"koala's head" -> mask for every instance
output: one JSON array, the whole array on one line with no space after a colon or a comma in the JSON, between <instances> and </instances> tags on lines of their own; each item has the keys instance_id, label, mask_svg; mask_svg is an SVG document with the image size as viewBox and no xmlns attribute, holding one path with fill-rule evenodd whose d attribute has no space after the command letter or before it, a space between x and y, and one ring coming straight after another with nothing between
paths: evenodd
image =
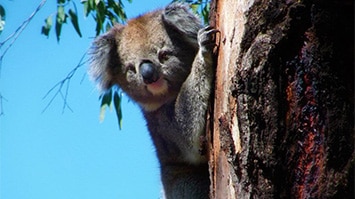
<instances>
[{"instance_id":1,"label":"koala's head","mask_svg":"<svg viewBox=\"0 0 355 199\"><path fill-rule=\"evenodd\" d=\"M165 103L175 99L184 81L185 81L191 70L192 63L198 50L197 33L201 26L200 22L196 16L190 12L188 8L184 5L175 3L168 6L164 9L151 12L128 21L127 25L116 25L105 34L97 38L93 44L92 53L92 60L89 73L99 84L102 89L108 89L112 86L117 85L134 100L138 103L147 111L151 111L155 110Z\"/></svg>"}]
</instances>

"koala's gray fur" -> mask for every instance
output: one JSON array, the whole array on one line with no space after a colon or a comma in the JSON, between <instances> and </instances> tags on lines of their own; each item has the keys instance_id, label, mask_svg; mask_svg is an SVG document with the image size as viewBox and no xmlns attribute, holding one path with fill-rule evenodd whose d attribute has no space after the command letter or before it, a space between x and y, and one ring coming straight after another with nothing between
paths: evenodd
<instances>
[{"instance_id":1,"label":"koala's gray fur","mask_svg":"<svg viewBox=\"0 0 355 199\"><path fill-rule=\"evenodd\" d=\"M118 86L131 98L139 104L145 117L149 131L157 151L157 155L161 166L161 174L166 198L171 199L203 199L208 198L210 184L206 154L202 154L205 126L205 118L210 96L213 78L212 56L213 40L216 29L202 27L197 17L191 13L186 5L175 3L163 9L151 12L128 21L127 25L117 25L105 34L97 38L93 45L91 66L89 71L92 77L97 80L103 89L107 89L114 85Z\"/></svg>"}]
</instances>

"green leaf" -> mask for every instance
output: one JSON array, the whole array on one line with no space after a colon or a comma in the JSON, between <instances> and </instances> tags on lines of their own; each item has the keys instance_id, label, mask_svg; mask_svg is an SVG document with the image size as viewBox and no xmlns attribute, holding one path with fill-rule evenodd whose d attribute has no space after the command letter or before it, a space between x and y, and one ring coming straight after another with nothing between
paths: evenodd
<instances>
[{"instance_id":1,"label":"green leaf","mask_svg":"<svg viewBox=\"0 0 355 199\"><path fill-rule=\"evenodd\" d=\"M58 6L57 11L57 20L59 20L63 23L65 22L66 18L65 13L64 6Z\"/></svg>"},{"instance_id":2,"label":"green leaf","mask_svg":"<svg viewBox=\"0 0 355 199\"><path fill-rule=\"evenodd\" d=\"M57 0L57 4L64 4L66 1L67 0Z\"/></svg>"},{"instance_id":3,"label":"green leaf","mask_svg":"<svg viewBox=\"0 0 355 199\"><path fill-rule=\"evenodd\" d=\"M76 31L81 38L82 36L79 26L78 19L76 12L71 9L69 9L69 15L72 23Z\"/></svg>"},{"instance_id":4,"label":"green leaf","mask_svg":"<svg viewBox=\"0 0 355 199\"><path fill-rule=\"evenodd\" d=\"M206 4L203 8L201 14L205 24L208 24L209 20L210 4L211 3L206 3Z\"/></svg>"},{"instance_id":5,"label":"green leaf","mask_svg":"<svg viewBox=\"0 0 355 199\"><path fill-rule=\"evenodd\" d=\"M82 2L84 5L84 14L86 18L91 12L92 11L93 11L96 6L94 3L94 0L85 0L87 1L82 1Z\"/></svg>"},{"instance_id":6,"label":"green leaf","mask_svg":"<svg viewBox=\"0 0 355 199\"><path fill-rule=\"evenodd\" d=\"M123 22L127 20L127 17L125 11L124 12L123 7L124 6L120 5L119 6L115 11L114 9L115 12L119 17L122 21Z\"/></svg>"},{"instance_id":7,"label":"green leaf","mask_svg":"<svg viewBox=\"0 0 355 199\"><path fill-rule=\"evenodd\" d=\"M95 17L96 23L96 34L97 36L102 32L100 31L104 31L103 26L104 28L105 17L106 9L107 9L105 5L102 1L98 1L98 4L97 4L95 9L96 13L96 19Z\"/></svg>"},{"instance_id":8,"label":"green leaf","mask_svg":"<svg viewBox=\"0 0 355 199\"><path fill-rule=\"evenodd\" d=\"M62 22L61 22L57 20L55 26L57 40L59 43L61 31L62 26Z\"/></svg>"},{"instance_id":9,"label":"green leaf","mask_svg":"<svg viewBox=\"0 0 355 199\"><path fill-rule=\"evenodd\" d=\"M101 2L103 1L101 0L95 0L95 4L97 5Z\"/></svg>"},{"instance_id":10,"label":"green leaf","mask_svg":"<svg viewBox=\"0 0 355 199\"><path fill-rule=\"evenodd\" d=\"M3 7L3 6L0 5L0 35L3 30L4 30L5 22L6 15L5 10Z\"/></svg>"},{"instance_id":11,"label":"green leaf","mask_svg":"<svg viewBox=\"0 0 355 199\"><path fill-rule=\"evenodd\" d=\"M98 5L97 3L96 5L96 9L97 15L100 19L101 22L104 22L105 18L106 11L107 9L105 5L102 1L99 1Z\"/></svg>"},{"instance_id":12,"label":"green leaf","mask_svg":"<svg viewBox=\"0 0 355 199\"><path fill-rule=\"evenodd\" d=\"M110 11L106 11L108 12L106 13L109 19L110 19L109 23L110 21L110 26L112 26L116 23L118 22L118 18L117 15L116 15Z\"/></svg>"},{"instance_id":13,"label":"green leaf","mask_svg":"<svg viewBox=\"0 0 355 199\"><path fill-rule=\"evenodd\" d=\"M65 23L66 19L66 15L64 10L64 6L58 6L57 10L56 21L56 25L55 30L56 28L56 35L58 43L60 39L61 30L62 28L62 24Z\"/></svg>"},{"instance_id":14,"label":"green leaf","mask_svg":"<svg viewBox=\"0 0 355 199\"><path fill-rule=\"evenodd\" d=\"M109 0L108 3L108 7L112 8L114 12L114 14L115 12L117 16L119 12L120 12L121 6L121 5L116 2L113 0Z\"/></svg>"},{"instance_id":15,"label":"green leaf","mask_svg":"<svg viewBox=\"0 0 355 199\"><path fill-rule=\"evenodd\" d=\"M0 17L3 19L5 19L6 15L4 7L0 5Z\"/></svg>"},{"instance_id":16,"label":"green leaf","mask_svg":"<svg viewBox=\"0 0 355 199\"><path fill-rule=\"evenodd\" d=\"M101 30L102 30L103 23L104 22L100 21L100 19L96 13L96 30L95 28L96 32L96 36L100 35Z\"/></svg>"},{"instance_id":17,"label":"green leaf","mask_svg":"<svg viewBox=\"0 0 355 199\"><path fill-rule=\"evenodd\" d=\"M87 17L91 11L91 9L89 5L90 5L88 1L84 1L83 3L84 11L84 16Z\"/></svg>"},{"instance_id":18,"label":"green leaf","mask_svg":"<svg viewBox=\"0 0 355 199\"><path fill-rule=\"evenodd\" d=\"M114 106L116 111L116 115L118 120L119 129L121 130L122 126L122 116L121 101L121 95L119 95L118 91L115 91L114 96Z\"/></svg>"},{"instance_id":19,"label":"green leaf","mask_svg":"<svg viewBox=\"0 0 355 199\"><path fill-rule=\"evenodd\" d=\"M106 108L110 106L112 101L112 89L110 89L110 91L104 94L100 97L101 99L100 116L100 122L102 122L104 120Z\"/></svg>"},{"instance_id":20,"label":"green leaf","mask_svg":"<svg viewBox=\"0 0 355 199\"><path fill-rule=\"evenodd\" d=\"M52 20L52 16L48 16L45 20L45 24L46 25L42 26L42 31L41 33L48 37L49 35L49 33L53 23Z\"/></svg>"},{"instance_id":21,"label":"green leaf","mask_svg":"<svg viewBox=\"0 0 355 199\"><path fill-rule=\"evenodd\" d=\"M198 13L199 4L191 4L190 6L193 12L196 14Z\"/></svg>"},{"instance_id":22,"label":"green leaf","mask_svg":"<svg viewBox=\"0 0 355 199\"><path fill-rule=\"evenodd\" d=\"M96 8L95 0L88 0L89 6L92 10Z\"/></svg>"},{"instance_id":23,"label":"green leaf","mask_svg":"<svg viewBox=\"0 0 355 199\"><path fill-rule=\"evenodd\" d=\"M107 7L109 8L111 8L117 3L113 0L107 0Z\"/></svg>"}]
</instances>

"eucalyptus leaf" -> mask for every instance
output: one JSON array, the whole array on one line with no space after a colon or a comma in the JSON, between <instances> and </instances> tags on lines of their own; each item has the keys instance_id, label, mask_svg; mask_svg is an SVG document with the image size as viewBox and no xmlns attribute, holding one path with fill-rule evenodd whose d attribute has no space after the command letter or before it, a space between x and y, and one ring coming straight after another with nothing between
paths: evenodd
<instances>
[{"instance_id":1,"label":"eucalyptus leaf","mask_svg":"<svg viewBox=\"0 0 355 199\"><path fill-rule=\"evenodd\" d=\"M208 24L209 20L210 4L211 3L206 3L206 4L203 8L201 14L205 24ZM201 6L203 6L202 4Z\"/></svg>"},{"instance_id":2,"label":"eucalyptus leaf","mask_svg":"<svg viewBox=\"0 0 355 199\"><path fill-rule=\"evenodd\" d=\"M64 6L58 6L57 11L57 20L60 20L63 24L65 21L65 17L66 19L65 13Z\"/></svg>"},{"instance_id":3,"label":"eucalyptus leaf","mask_svg":"<svg viewBox=\"0 0 355 199\"><path fill-rule=\"evenodd\" d=\"M57 18L55 26L56 34L57 41L59 42L60 38L61 31L62 27L62 21L58 20L58 18Z\"/></svg>"},{"instance_id":4,"label":"eucalyptus leaf","mask_svg":"<svg viewBox=\"0 0 355 199\"><path fill-rule=\"evenodd\" d=\"M84 11L84 15L86 18L89 14L91 10L89 4L89 2L88 1L84 1L83 4Z\"/></svg>"},{"instance_id":5,"label":"eucalyptus leaf","mask_svg":"<svg viewBox=\"0 0 355 199\"><path fill-rule=\"evenodd\" d=\"M119 129L123 128L122 127L122 116L121 101L121 95L117 92L119 91L115 91L114 94L114 105L116 113L116 114L118 121Z\"/></svg>"},{"instance_id":6,"label":"eucalyptus leaf","mask_svg":"<svg viewBox=\"0 0 355 199\"><path fill-rule=\"evenodd\" d=\"M106 108L109 107L110 107L112 100L112 89L109 90L109 91L103 94L100 98L101 98L100 114L99 118L100 116L100 122L102 122L104 120Z\"/></svg>"},{"instance_id":7,"label":"eucalyptus leaf","mask_svg":"<svg viewBox=\"0 0 355 199\"><path fill-rule=\"evenodd\" d=\"M197 4L191 4L190 6L193 12L196 13L198 12L199 5Z\"/></svg>"},{"instance_id":8,"label":"eucalyptus leaf","mask_svg":"<svg viewBox=\"0 0 355 199\"><path fill-rule=\"evenodd\" d=\"M42 26L42 31L41 33L47 36L48 38L50 30L53 24L52 17L51 15L49 16L45 19L45 24L46 25Z\"/></svg>"},{"instance_id":9,"label":"eucalyptus leaf","mask_svg":"<svg viewBox=\"0 0 355 199\"><path fill-rule=\"evenodd\" d=\"M109 106L111 105L112 97L112 90L111 88L108 92L104 93L101 97L101 107L106 105Z\"/></svg>"},{"instance_id":10,"label":"eucalyptus leaf","mask_svg":"<svg viewBox=\"0 0 355 199\"><path fill-rule=\"evenodd\" d=\"M82 37L82 36L79 25L78 20L78 18L76 12L71 9L69 9L69 15L72 23L74 27L74 28L80 37Z\"/></svg>"},{"instance_id":11,"label":"eucalyptus leaf","mask_svg":"<svg viewBox=\"0 0 355 199\"><path fill-rule=\"evenodd\" d=\"M96 7L95 0L88 0L88 2L90 9L94 10Z\"/></svg>"},{"instance_id":12,"label":"eucalyptus leaf","mask_svg":"<svg viewBox=\"0 0 355 199\"><path fill-rule=\"evenodd\" d=\"M100 18L100 16L99 18L96 14L97 18L96 16L96 30L95 28L96 32L96 36L100 35L101 29L102 31L103 23Z\"/></svg>"},{"instance_id":13,"label":"eucalyptus leaf","mask_svg":"<svg viewBox=\"0 0 355 199\"><path fill-rule=\"evenodd\" d=\"M0 16L3 20L4 18L5 20L6 14L4 7L0 5Z\"/></svg>"},{"instance_id":14,"label":"eucalyptus leaf","mask_svg":"<svg viewBox=\"0 0 355 199\"><path fill-rule=\"evenodd\" d=\"M67 0L57 0L57 4L64 4L66 1Z\"/></svg>"},{"instance_id":15,"label":"eucalyptus leaf","mask_svg":"<svg viewBox=\"0 0 355 199\"><path fill-rule=\"evenodd\" d=\"M3 6L0 5L0 35L3 30L4 30L5 26L5 20L6 16L5 9L4 10Z\"/></svg>"}]
</instances>

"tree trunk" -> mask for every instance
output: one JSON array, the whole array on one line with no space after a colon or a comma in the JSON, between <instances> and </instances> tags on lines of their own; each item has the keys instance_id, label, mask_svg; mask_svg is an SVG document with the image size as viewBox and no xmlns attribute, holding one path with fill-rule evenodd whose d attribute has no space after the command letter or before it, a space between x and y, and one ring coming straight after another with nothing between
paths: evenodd
<instances>
[{"instance_id":1,"label":"tree trunk","mask_svg":"<svg viewBox=\"0 0 355 199\"><path fill-rule=\"evenodd\" d=\"M354 31L353 0L334 1L300 0L273 1L267 0L216 0L211 3L211 24L220 30L216 77L214 104L213 111L210 116L211 127L209 137L211 185L211 198L223 199L230 198L354 198L354 66L353 57Z\"/></svg>"}]
</instances>

